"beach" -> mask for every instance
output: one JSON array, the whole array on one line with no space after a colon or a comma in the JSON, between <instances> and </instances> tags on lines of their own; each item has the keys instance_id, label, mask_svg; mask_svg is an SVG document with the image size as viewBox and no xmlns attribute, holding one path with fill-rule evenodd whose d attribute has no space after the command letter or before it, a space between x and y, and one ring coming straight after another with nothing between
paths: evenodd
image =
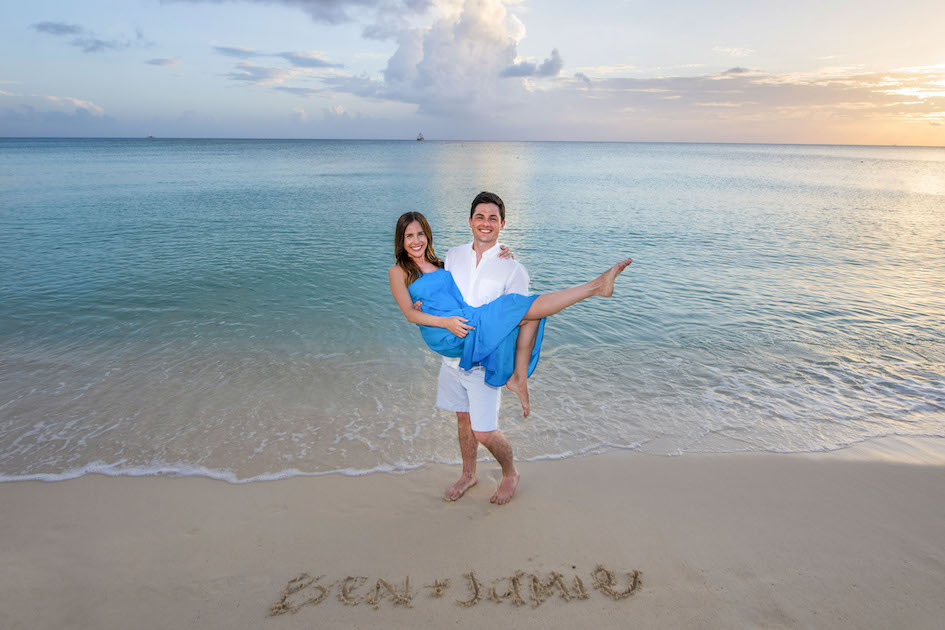
<instances>
[{"instance_id":1,"label":"beach","mask_svg":"<svg viewBox=\"0 0 945 630\"><path fill-rule=\"evenodd\" d=\"M522 482L513 503L499 508L488 503L499 473L493 461L479 463L479 484L456 503L443 502L440 492L459 473L456 466L432 465L404 474L304 477L240 485L199 477L151 476L136 478L93 475L52 483L33 481L0 484L0 560L0 626L9 630L55 628L362 628L477 627L504 624L517 627L770 628L938 628L945 611L945 451L939 439L905 441L892 438L820 455L756 453L662 457L618 450L590 457L521 463Z\"/></svg>"},{"instance_id":2,"label":"beach","mask_svg":"<svg viewBox=\"0 0 945 630\"><path fill-rule=\"evenodd\" d=\"M0 325L0 629L233 628L641 627L646 628L939 628L945 615L945 301L941 170L945 150L939 148L629 143L62 139L0 139ZM611 298L578 304L548 321L526 421L513 395L505 395L498 424L515 449L523 480L510 506L490 505L499 470L491 459L480 464L480 484L452 505L441 494L460 474L455 415L436 408L436 378L441 362L391 300L388 275L395 217L416 208L430 220L439 254L469 241L468 203L481 189L499 193L509 212L501 238L530 273L530 293L548 292L597 275L620 258L634 257Z\"/></svg>"}]
</instances>

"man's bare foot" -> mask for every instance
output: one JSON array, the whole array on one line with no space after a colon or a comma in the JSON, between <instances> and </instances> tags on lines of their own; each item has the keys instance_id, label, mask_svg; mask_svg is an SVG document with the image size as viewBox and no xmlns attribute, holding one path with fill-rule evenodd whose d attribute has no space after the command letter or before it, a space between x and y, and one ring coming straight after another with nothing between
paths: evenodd
<instances>
[{"instance_id":1,"label":"man's bare foot","mask_svg":"<svg viewBox=\"0 0 945 630\"><path fill-rule=\"evenodd\" d=\"M477 480L474 475L470 476L464 474L460 479L446 490L444 497L445 500L451 502L456 500L463 496L466 491L477 484Z\"/></svg>"},{"instance_id":2,"label":"man's bare foot","mask_svg":"<svg viewBox=\"0 0 945 630\"><path fill-rule=\"evenodd\" d=\"M609 297L613 295L615 278L632 263L632 258L627 259L619 262L604 273L598 279L601 283L597 290L596 294L605 297Z\"/></svg>"},{"instance_id":3,"label":"man's bare foot","mask_svg":"<svg viewBox=\"0 0 945 630\"><path fill-rule=\"evenodd\" d=\"M491 498L489 502L499 505L507 504L512 498L516 490L520 476L520 474L516 471L513 475L507 477L503 476L502 480L498 488Z\"/></svg>"},{"instance_id":4,"label":"man's bare foot","mask_svg":"<svg viewBox=\"0 0 945 630\"><path fill-rule=\"evenodd\" d=\"M529 397L527 386L527 378L519 378L514 374L507 380L506 387L514 393L519 399L523 409L523 415L526 419L530 414Z\"/></svg>"}]
</instances>

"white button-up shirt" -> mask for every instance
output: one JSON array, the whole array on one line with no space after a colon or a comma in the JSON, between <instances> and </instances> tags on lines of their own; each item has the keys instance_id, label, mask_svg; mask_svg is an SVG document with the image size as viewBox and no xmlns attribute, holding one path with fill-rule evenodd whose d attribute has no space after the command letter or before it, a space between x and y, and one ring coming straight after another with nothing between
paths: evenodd
<instances>
[{"instance_id":1,"label":"white button-up shirt","mask_svg":"<svg viewBox=\"0 0 945 630\"><path fill-rule=\"evenodd\" d=\"M488 303L502 295L512 293L528 295L529 277L524 267L515 260L499 258L500 248L498 243L484 252L477 266L477 255L471 243L461 246L451 248L447 253L444 261L446 270L450 271L466 303L475 307ZM460 359L444 357L444 364L458 368Z\"/></svg>"}]
</instances>

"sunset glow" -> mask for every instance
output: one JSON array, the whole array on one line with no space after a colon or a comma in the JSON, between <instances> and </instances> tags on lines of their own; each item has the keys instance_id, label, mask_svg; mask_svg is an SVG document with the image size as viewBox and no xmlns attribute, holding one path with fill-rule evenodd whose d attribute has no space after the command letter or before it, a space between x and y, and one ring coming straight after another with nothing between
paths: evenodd
<instances>
[{"instance_id":1,"label":"sunset glow","mask_svg":"<svg viewBox=\"0 0 945 630\"><path fill-rule=\"evenodd\" d=\"M142 136L149 132L166 137L411 138L421 129L428 139L515 140L588 140L945 145L945 55L938 26L945 22L945 8L911 0L892 6L878 2L858 3L854 17L846 4L803 1L786 10L732 0L709 8L683 1L658 6L588 1L577 15L570 4L549 0L416 0L378 1L281 0L125 2L97 1L84 3L49 2L8 8L0 32L0 136Z\"/></svg>"}]
</instances>

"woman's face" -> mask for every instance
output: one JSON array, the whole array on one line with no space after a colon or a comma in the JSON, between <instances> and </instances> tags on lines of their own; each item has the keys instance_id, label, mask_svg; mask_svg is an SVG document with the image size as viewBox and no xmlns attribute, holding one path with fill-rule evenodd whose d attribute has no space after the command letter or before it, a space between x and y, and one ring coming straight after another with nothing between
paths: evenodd
<instances>
[{"instance_id":1,"label":"woman's face","mask_svg":"<svg viewBox=\"0 0 945 630\"><path fill-rule=\"evenodd\" d=\"M420 260L425 259L425 253L427 246L427 238L422 228L421 224L417 221L413 221L406 227L404 237L404 246L408 254L412 258Z\"/></svg>"}]
</instances>

